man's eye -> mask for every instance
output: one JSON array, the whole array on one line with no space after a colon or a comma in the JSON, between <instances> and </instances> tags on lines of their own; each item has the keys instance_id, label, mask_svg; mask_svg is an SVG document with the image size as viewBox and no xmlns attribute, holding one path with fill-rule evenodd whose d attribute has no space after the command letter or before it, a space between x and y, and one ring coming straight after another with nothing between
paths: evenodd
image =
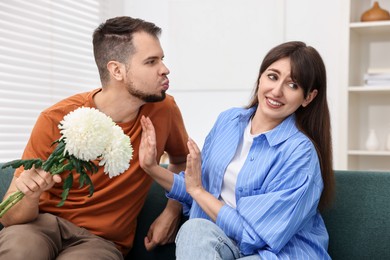
<instances>
[{"instance_id":1,"label":"man's eye","mask_svg":"<svg viewBox=\"0 0 390 260\"><path fill-rule=\"evenodd\" d=\"M149 60L145 63L148 64L154 64L155 62L155 60Z\"/></svg>"}]
</instances>

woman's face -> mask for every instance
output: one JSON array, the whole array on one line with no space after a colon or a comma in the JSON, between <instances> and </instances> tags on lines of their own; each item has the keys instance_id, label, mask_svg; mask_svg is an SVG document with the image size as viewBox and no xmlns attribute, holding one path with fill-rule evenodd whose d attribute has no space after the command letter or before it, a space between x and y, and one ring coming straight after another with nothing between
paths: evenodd
<instances>
[{"instance_id":1,"label":"woman's face","mask_svg":"<svg viewBox=\"0 0 390 260\"><path fill-rule=\"evenodd\" d=\"M307 106L314 98L316 96L317 90L312 91L305 99L303 89L294 82L291 77L291 71L290 58L282 58L269 66L262 74L259 81L258 92L258 98L259 102L258 109L256 116L260 113L262 119L273 124L275 126L282 122L287 117L296 111L301 106Z\"/></svg>"}]
</instances>

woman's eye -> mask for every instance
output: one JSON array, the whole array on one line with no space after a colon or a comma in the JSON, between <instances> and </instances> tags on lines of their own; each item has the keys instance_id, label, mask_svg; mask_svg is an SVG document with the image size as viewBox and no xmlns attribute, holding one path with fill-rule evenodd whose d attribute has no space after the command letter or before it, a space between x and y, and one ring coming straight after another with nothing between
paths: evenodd
<instances>
[{"instance_id":1,"label":"woman's eye","mask_svg":"<svg viewBox=\"0 0 390 260\"><path fill-rule=\"evenodd\" d=\"M270 74L269 73L268 78L274 81L277 80L277 76L274 74Z\"/></svg>"},{"instance_id":2,"label":"woman's eye","mask_svg":"<svg viewBox=\"0 0 390 260\"><path fill-rule=\"evenodd\" d=\"M288 86L293 89L297 89L298 87L299 86L295 83L288 83Z\"/></svg>"}]
</instances>

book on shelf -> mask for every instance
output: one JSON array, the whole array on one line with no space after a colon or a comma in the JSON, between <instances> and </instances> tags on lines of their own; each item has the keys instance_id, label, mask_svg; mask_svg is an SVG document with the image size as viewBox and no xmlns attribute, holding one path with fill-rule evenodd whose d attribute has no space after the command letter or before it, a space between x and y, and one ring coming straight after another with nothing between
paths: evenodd
<instances>
[{"instance_id":1,"label":"book on shelf","mask_svg":"<svg viewBox=\"0 0 390 260\"><path fill-rule=\"evenodd\" d=\"M367 74L390 74L390 68L374 68L372 67L367 69Z\"/></svg>"},{"instance_id":2,"label":"book on shelf","mask_svg":"<svg viewBox=\"0 0 390 260\"><path fill-rule=\"evenodd\" d=\"M372 86L390 86L390 68L369 68L365 74L364 75L364 79L365 85Z\"/></svg>"}]
</instances>

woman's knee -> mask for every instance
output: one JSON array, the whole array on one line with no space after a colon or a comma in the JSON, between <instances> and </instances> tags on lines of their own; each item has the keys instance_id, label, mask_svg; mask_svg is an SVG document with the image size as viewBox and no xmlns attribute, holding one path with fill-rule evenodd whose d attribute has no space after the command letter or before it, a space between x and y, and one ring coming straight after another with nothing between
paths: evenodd
<instances>
[{"instance_id":1,"label":"woman's knee","mask_svg":"<svg viewBox=\"0 0 390 260\"><path fill-rule=\"evenodd\" d=\"M198 237L200 237L204 238L209 233L211 234L215 228L218 228L214 223L206 219L196 218L195 219L191 219L186 221L181 227L178 233L178 237L181 236L189 236L193 238L194 239Z\"/></svg>"}]
</instances>

